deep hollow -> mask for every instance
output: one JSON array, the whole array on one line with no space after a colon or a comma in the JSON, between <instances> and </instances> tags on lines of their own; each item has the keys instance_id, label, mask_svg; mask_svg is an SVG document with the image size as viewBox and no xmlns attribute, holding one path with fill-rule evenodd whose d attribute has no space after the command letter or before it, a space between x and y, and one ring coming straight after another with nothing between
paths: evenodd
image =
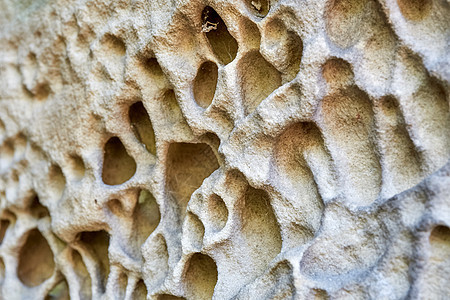
<instances>
[{"instance_id":1,"label":"deep hollow","mask_svg":"<svg viewBox=\"0 0 450 300\"><path fill-rule=\"evenodd\" d=\"M102 174L103 182L109 185L116 185L121 184L129 180L134 174L136 170L136 163L134 159L130 156L128 154L124 146L118 137L112 137L106 142L104 150L104 157Z\"/></svg>"},{"instance_id":2,"label":"deep hollow","mask_svg":"<svg viewBox=\"0 0 450 300\"><path fill-rule=\"evenodd\" d=\"M90 249L90 251L94 256L94 258L98 264L100 275L102 279L103 287L105 287L109 272L110 268L109 255L108 256L109 242L110 238L108 233L103 230L100 231L82 232L79 239L84 245Z\"/></svg>"},{"instance_id":3,"label":"deep hollow","mask_svg":"<svg viewBox=\"0 0 450 300\"><path fill-rule=\"evenodd\" d=\"M19 254L19 261L17 270L17 274L20 280L26 285L32 287L40 284L52 276L55 268L53 253L47 241L37 229L33 229L28 235L25 243L22 247Z\"/></svg>"},{"instance_id":4,"label":"deep hollow","mask_svg":"<svg viewBox=\"0 0 450 300\"><path fill-rule=\"evenodd\" d=\"M264 17L268 14L271 5L270 0L246 0L245 3L248 9L254 14L259 17Z\"/></svg>"},{"instance_id":5,"label":"deep hollow","mask_svg":"<svg viewBox=\"0 0 450 300\"><path fill-rule=\"evenodd\" d=\"M137 247L140 247L150 235L154 231L158 225L160 221L160 210L155 198L153 196L148 190L141 190L139 196L137 204L135 208L134 214L134 218L136 226L136 230L138 245Z\"/></svg>"},{"instance_id":6,"label":"deep hollow","mask_svg":"<svg viewBox=\"0 0 450 300\"><path fill-rule=\"evenodd\" d=\"M168 192L176 201L180 209L181 216L184 218L187 205L192 194L196 189L200 187L204 179L208 177L215 170L219 168L217 158L209 145L202 143L193 144L187 143L174 143L169 146L166 170Z\"/></svg>"},{"instance_id":7,"label":"deep hollow","mask_svg":"<svg viewBox=\"0 0 450 300\"><path fill-rule=\"evenodd\" d=\"M210 44L213 51L221 63L225 65L233 61L237 54L238 49L238 45L236 40L229 32L225 23L216 11L210 6L206 6L202 13L202 30L205 34Z\"/></svg>"},{"instance_id":8,"label":"deep hollow","mask_svg":"<svg viewBox=\"0 0 450 300\"><path fill-rule=\"evenodd\" d=\"M281 74L269 63L264 59L258 51L254 51L249 53L238 62L238 70L241 80L241 87L243 95L244 106L247 114L249 114L255 110L258 105L276 89L281 85Z\"/></svg>"},{"instance_id":9,"label":"deep hollow","mask_svg":"<svg viewBox=\"0 0 450 300\"><path fill-rule=\"evenodd\" d=\"M209 199L208 206L209 213L211 225L212 225L213 231L217 232L222 230L225 226L227 222L228 218L228 210L222 198L217 195L213 194Z\"/></svg>"},{"instance_id":10,"label":"deep hollow","mask_svg":"<svg viewBox=\"0 0 450 300\"><path fill-rule=\"evenodd\" d=\"M155 136L152 124L146 109L141 101L135 103L130 107L129 112L129 117L131 126L134 133L136 137L140 142L144 144L146 148L151 154L156 155L156 149Z\"/></svg>"},{"instance_id":11,"label":"deep hollow","mask_svg":"<svg viewBox=\"0 0 450 300\"><path fill-rule=\"evenodd\" d=\"M200 66L194 81L194 98L199 106L203 108L207 108L211 103L213 99L215 94L218 77L218 70L217 66L214 62L206 61Z\"/></svg>"},{"instance_id":12,"label":"deep hollow","mask_svg":"<svg viewBox=\"0 0 450 300\"><path fill-rule=\"evenodd\" d=\"M186 288L190 296L189 298L196 299L211 299L213 295L215 286L217 281L218 275L216 264L213 259L206 255L199 253L195 253L190 259L188 263L188 267L185 278L186 284Z\"/></svg>"}]
</instances>

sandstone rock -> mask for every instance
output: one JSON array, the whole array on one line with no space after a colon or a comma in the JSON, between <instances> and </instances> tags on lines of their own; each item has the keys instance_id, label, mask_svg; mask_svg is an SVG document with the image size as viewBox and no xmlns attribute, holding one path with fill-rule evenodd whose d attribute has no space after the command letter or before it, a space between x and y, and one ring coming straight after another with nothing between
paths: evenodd
<instances>
[{"instance_id":1,"label":"sandstone rock","mask_svg":"<svg viewBox=\"0 0 450 300\"><path fill-rule=\"evenodd\" d=\"M212 0L208 1L154 0L15 1L1 0L0 5L0 299L242 299L446 299L450 293L450 50L450 5L446 0Z\"/></svg>"}]
</instances>

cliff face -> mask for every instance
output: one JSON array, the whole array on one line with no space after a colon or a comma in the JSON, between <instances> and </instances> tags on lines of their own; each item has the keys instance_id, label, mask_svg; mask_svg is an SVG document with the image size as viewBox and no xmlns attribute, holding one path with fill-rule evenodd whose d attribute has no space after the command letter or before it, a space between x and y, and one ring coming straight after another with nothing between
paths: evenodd
<instances>
[{"instance_id":1,"label":"cliff face","mask_svg":"<svg viewBox=\"0 0 450 300\"><path fill-rule=\"evenodd\" d=\"M189 0L82 0L78 1L58 0L22 1L0 0L0 272L1 299L12 299L92 299L404 299L443 299L450 295L450 131L449 94L450 72L450 6L447 0Z\"/></svg>"}]
</instances>

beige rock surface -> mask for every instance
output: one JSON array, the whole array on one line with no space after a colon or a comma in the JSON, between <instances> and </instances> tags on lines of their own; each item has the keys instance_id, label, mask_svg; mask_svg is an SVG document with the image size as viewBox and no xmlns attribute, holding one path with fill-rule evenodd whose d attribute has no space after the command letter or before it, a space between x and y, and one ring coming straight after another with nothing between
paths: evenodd
<instances>
[{"instance_id":1,"label":"beige rock surface","mask_svg":"<svg viewBox=\"0 0 450 300\"><path fill-rule=\"evenodd\" d=\"M450 294L450 3L446 0L83 0L50 0L26 1L0 0L0 282L2 299L124 299L446 299Z\"/></svg>"}]
</instances>

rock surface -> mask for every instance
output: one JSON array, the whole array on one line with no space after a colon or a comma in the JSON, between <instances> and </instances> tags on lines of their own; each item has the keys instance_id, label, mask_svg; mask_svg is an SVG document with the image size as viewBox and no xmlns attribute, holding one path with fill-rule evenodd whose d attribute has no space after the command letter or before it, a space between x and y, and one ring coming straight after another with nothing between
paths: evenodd
<instances>
[{"instance_id":1,"label":"rock surface","mask_svg":"<svg viewBox=\"0 0 450 300\"><path fill-rule=\"evenodd\" d=\"M48 0L28 1L0 0L0 282L2 299L83 299L443 299L450 295L450 126L449 100L450 70L450 6L447 0L117 0Z\"/></svg>"}]
</instances>

